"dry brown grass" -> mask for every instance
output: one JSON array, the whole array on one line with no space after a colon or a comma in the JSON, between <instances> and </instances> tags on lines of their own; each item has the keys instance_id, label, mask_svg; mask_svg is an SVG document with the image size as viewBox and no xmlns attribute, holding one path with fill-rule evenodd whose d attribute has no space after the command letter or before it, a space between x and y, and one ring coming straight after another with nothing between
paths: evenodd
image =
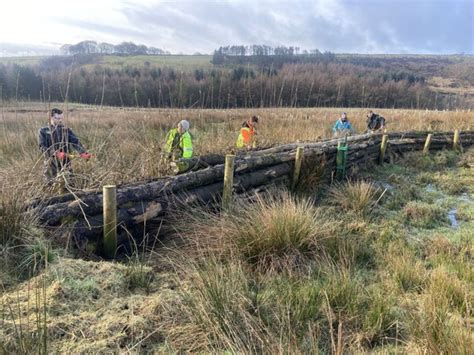
<instances>
[{"instance_id":1,"label":"dry brown grass","mask_svg":"<svg viewBox=\"0 0 474 355\"><path fill-rule=\"evenodd\" d=\"M365 128L365 109L337 109L333 108L281 109L189 110L159 109L121 109L71 105L65 115L67 125L73 129L94 157L89 163L81 160L74 161L74 168L78 177L77 188L98 187L106 183L118 183L159 176L167 171L161 162L160 154L166 132L180 120L187 117L191 123L191 132L194 136L195 154L220 153L233 151L240 124L250 115L257 114L262 118L259 129L260 133L259 141L263 146L296 141L313 141L317 139L330 137L332 125L342 110L346 111L356 130L361 133ZM18 110L16 106L2 107L0 135L0 184L6 184L21 175L24 186L40 186L42 158L37 146L37 130L46 124L47 116L44 105L30 103ZM474 112L450 112L403 110L377 110L388 119L388 130L425 130L431 127L442 130L463 129L474 129Z\"/></svg>"}]
</instances>

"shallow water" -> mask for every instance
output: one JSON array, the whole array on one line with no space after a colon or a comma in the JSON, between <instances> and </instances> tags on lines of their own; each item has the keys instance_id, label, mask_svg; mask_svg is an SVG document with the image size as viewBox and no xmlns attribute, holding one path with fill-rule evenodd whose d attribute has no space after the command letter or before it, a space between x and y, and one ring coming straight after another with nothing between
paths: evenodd
<instances>
[{"instance_id":1,"label":"shallow water","mask_svg":"<svg viewBox=\"0 0 474 355\"><path fill-rule=\"evenodd\" d=\"M456 229L459 227L459 223L456 218L457 210L455 207L448 212L448 218L451 224L451 227L455 229Z\"/></svg>"}]
</instances>

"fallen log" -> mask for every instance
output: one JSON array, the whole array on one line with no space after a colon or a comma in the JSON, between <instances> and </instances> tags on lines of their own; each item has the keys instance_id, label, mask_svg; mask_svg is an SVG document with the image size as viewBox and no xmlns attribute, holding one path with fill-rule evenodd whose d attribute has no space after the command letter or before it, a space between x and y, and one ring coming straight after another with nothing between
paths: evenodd
<instances>
[{"instance_id":1,"label":"fallen log","mask_svg":"<svg viewBox=\"0 0 474 355\"><path fill-rule=\"evenodd\" d=\"M329 149L336 146L343 138L336 139L328 139L321 142L314 143L310 142L294 143L257 151L248 152L244 152L238 155L236 159L236 167L240 164L245 164L250 159L255 159L259 156L277 154L287 152L300 146L304 146L306 153L314 149ZM96 194L97 189L73 194L67 194L44 199L35 199L29 202L25 205L25 209L29 209L41 206L48 206L53 204L67 202L82 199L86 205L94 205L94 201L88 201L84 199L89 195ZM190 159L189 166L198 166L200 170L204 165L211 166L219 165L224 163L224 156L214 154L202 157L198 157ZM389 140L408 139L425 140L428 132L395 132L389 134ZM161 177L138 182L120 185L117 187L121 190L130 189L137 186L142 186L149 183L151 188L154 182L158 184L173 177ZM350 147L355 143L369 139L375 142L380 141L382 134L367 134L356 136L349 136L347 140ZM453 136L453 132L432 132L432 142L440 141L444 142L447 140L452 142ZM474 140L474 131L461 132L461 144ZM138 199L140 197L135 191L130 194L136 194ZM146 195L152 191L144 191ZM196 167L191 170L197 170ZM202 166L199 161L203 162Z\"/></svg>"},{"instance_id":2,"label":"fallen log","mask_svg":"<svg viewBox=\"0 0 474 355\"><path fill-rule=\"evenodd\" d=\"M344 140L344 138L332 138L317 142L306 142L286 144L275 147L255 151L245 152L241 152L236 155L236 161L247 156L255 157L260 155L275 154L294 150L301 146L306 149L315 148L323 148L332 146L336 146L339 142ZM208 167L223 164L225 159L224 155L210 155L206 156L196 157L180 162L176 162L172 163L173 171L176 174L181 174L190 171L194 171ZM388 133L389 139L426 139L427 132L395 132ZM369 139L377 140L381 140L383 133L371 134L367 133L360 135L347 137L348 144L355 143ZM454 135L450 132L433 132L432 134L435 140L438 138L443 139L448 139ZM464 137L470 140L474 139L474 135L469 132L464 133Z\"/></svg>"},{"instance_id":3,"label":"fallen log","mask_svg":"<svg viewBox=\"0 0 474 355\"><path fill-rule=\"evenodd\" d=\"M219 165L194 172L150 182L142 185L134 184L130 186L125 185L118 189L117 200L119 208L143 203L142 201L157 201L170 194L179 194L184 191L192 191L202 186L208 186L222 181L224 167L220 163ZM33 210L39 215L41 221L50 225L58 225L73 220L84 218L91 218L102 213L102 193L97 194L86 194L79 200L54 203L48 206L40 206ZM247 173L251 175L254 170L258 170L287 163L293 164L296 150L284 150L273 154L243 156L236 161L235 170L236 175ZM364 135L364 137L349 137L348 161L362 159L367 159L378 154L381 135ZM397 136L405 136L399 140L389 139L389 145L395 150L401 152L417 149L422 149L427 132L413 134L397 133ZM341 140L330 140L311 144L303 144L305 159L324 155L328 161L334 158L337 150L337 143ZM440 133L435 135L432 141L432 150L448 147L452 144L452 133ZM474 144L474 132L461 132L461 141L467 145ZM286 145L286 149L290 146L294 147L301 146L301 144ZM128 211L129 215L135 218L135 214ZM124 216L124 221L129 217Z\"/></svg>"},{"instance_id":4,"label":"fallen log","mask_svg":"<svg viewBox=\"0 0 474 355\"><path fill-rule=\"evenodd\" d=\"M125 207L119 208L117 211L118 228L125 229L145 224L149 221L158 217L162 217L184 206L197 205L205 205L211 202L218 202L222 193L223 181L209 185L196 188L186 192L182 192L175 195L171 194L167 194L151 201L144 201ZM254 188L268 185L285 177L290 174L293 168L293 163L284 163L264 169L241 175L236 175L234 179L234 191L239 194L243 194ZM100 237L103 230L103 218L101 214L92 216L79 220L69 219L68 221L71 225L72 232L75 239L86 239L93 240Z\"/></svg>"},{"instance_id":5,"label":"fallen log","mask_svg":"<svg viewBox=\"0 0 474 355\"><path fill-rule=\"evenodd\" d=\"M141 202L134 205L118 209L118 219L122 228L129 228L134 226L143 224L158 217L162 217L183 205L202 204L218 201L222 190L223 182L218 182L213 184L193 189L189 191L180 193L176 195L169 194L151 201ZM249 189L267 184L280 178L291 174L293 167L292 162L287 162L264 169L244 174L236 174L234 187L236 193L244 193ZM362 162L371 162L366 157L370 157L375 161L380 148L375 142L369 142L358 145L353 149L349 151L347 162L348 168L357 165ZM81 235L91 238L101 233L103 220L100 214L92 217L88 222L82 221L74 227L75 233ZM398 146L395 141L393 145L404 151L410 150L414 146L402 141ZM325 153L328 164L332 166L334 161L335 154L335 150L330 153ZM445 142L439 147L442 148L448 144Z\"/></svg>"},{"instance_id":6,"label":"fallen log","mask_svg":"<svg viewBox=\"0 0 474 355\"><path fill-rule=\"evenodd\" d=\"M117 203L119 206L126 203L154 198L164 193L174 193L180 191L191 189L198 186L207 185L222 179L224 172L224 165L217 165L217 166L157 181L142 185L135 185L131 187L125 186L117 189ZM83 199L53 204L48 206L39 206L36 211L41 222L46 222L50 225L59 225L64 218L69 217L79 218L82 215L86 216L94 215L102 211L102 193L84 195ZM253 157L249 156L236 161L235 166L235 173L241 173L264 167L278 164L294 160L295 152L283 152L279 154ZM314 152L323 152L321 149ZM335 150L335 147L328 150ZM310 148L307 152L311 152Z\"/></svg>"}]
</instances>

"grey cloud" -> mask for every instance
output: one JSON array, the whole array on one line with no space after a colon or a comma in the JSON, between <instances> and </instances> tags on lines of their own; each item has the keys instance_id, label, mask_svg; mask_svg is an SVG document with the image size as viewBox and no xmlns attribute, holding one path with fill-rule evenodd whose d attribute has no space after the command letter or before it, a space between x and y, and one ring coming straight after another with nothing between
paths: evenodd
<instances>
[{"instance_id":1,"label":"grey cloud","mask_svg":"<svg viewBox=\"0 0 474 355\"><path fill-rule=\"evenodd\" d=\"M244 1L165 1L149 6L125 5L121 11L130 24L129 28L119 28L102 24L95 24L75 19L66 20L68 24L110 35L115 35L122 40L132 40L177 52L191 53L196 51L209 52L222 45L243 44L295 45L309 49L315 48L337 52L388 53L449 53L460 52L473 53L474 31L474 2L467 0L422 0L418 1L398 0L357 0Z\"/></svg>"},{"instance_id":2,"label":"grey cloud","mask_svg":"<svg viewBox=\"0 0 474 355\"><path fill-rule=\"evenodd\" d=\"M108 25L103 23L95 23L90 21L82 20L78 18L62 17L64 18L57 18L56 21L65 25L72 27L80 28L89 31L98 33L103 34L116 36L119 41L121 37L123 40L127 40L132 37L135 38L139 38L147 35L146 31L136 28L126 28Z\"/></svg>"}]
</instances>

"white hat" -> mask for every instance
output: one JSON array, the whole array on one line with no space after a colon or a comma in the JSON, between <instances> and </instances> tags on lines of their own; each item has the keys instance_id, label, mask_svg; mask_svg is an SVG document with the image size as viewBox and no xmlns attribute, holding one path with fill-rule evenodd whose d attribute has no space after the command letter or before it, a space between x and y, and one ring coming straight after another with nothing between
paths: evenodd
<instances>
[{"instance_id":1,"label":"white hat","mask_svg":"<svg viewBox=\"0 0 474 355\"><path fill-rule=\"evenodd\" d=\"M189 121L185 120L181 120L179 123L179 124L182 128L183 130L188 131L190 126L190 125Z\"/></svg>"}]
</instances>

